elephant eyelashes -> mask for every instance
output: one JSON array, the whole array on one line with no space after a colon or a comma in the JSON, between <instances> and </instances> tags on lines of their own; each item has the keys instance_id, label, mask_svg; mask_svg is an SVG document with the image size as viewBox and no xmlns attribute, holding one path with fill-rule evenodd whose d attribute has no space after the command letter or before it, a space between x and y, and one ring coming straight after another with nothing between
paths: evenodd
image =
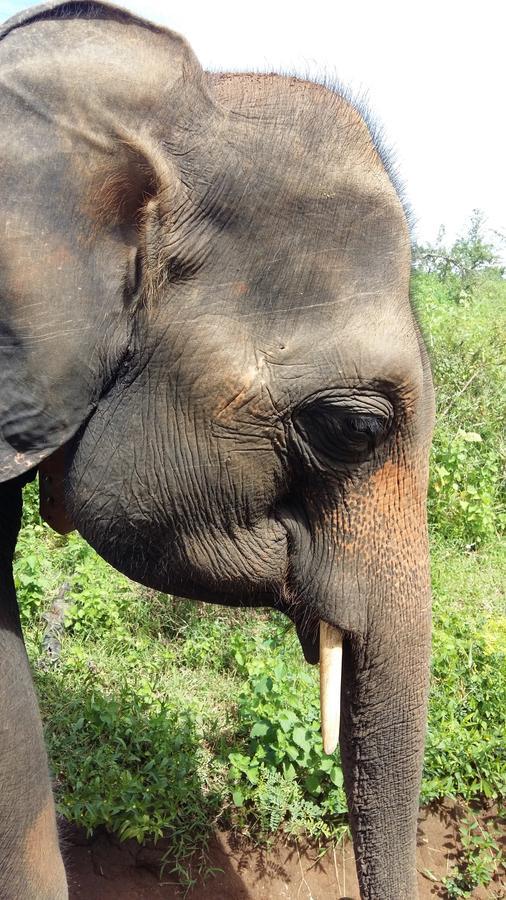
<instances>
[{"instance_id":1,"label":"elephant eyelashes","mask_svg":"<svg viewBox=\"0 0 506 900\"><path fill-rule=\"evenodd\" d=\"M369 416L359 415L357 416L348 416L343 421L344 428L348 433L350 440L362 440L366 439L369 443L374 444L384 436L389 424L387 417L371 415Z\"/></svg>"},{"instance_id":2,"label":"elephant eyelashes","mask_svg":"<svg viewBox=\"0 0 506 900\"><path fill-rule=\"evenodd\" d=\"M383 434L388 423L384 418L373 415L358 415L354 416L350 416L344 419L344 425L353 440L354 435L370 439L373 443L377 437Z\"/></svg>"}]
</instances>

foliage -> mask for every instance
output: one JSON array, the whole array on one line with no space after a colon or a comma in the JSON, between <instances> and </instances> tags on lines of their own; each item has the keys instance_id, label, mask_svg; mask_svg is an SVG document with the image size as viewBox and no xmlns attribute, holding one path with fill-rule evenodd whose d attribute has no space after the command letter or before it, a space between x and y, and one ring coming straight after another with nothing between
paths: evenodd
<instances>
[{"instance_id":1,"label":"foliage","mask_svg":"<svg viewBox=\"0 0 506 900\"><path fill-rule=\"evenodd\" d=\"M92 554L86 544L75 533L63 538L54 535L45 524L28 524L22 529L16 551L14 573L22 623L27 624L41 615L47 605L47 596L55 593L58 585L65 581L66 591L71 599L66 614L66 627L72 632L81 632L89 637L95 637L105 630L114 632L117 640L121 639L124 628L122 610L126 617L140 595L137 589L128 579L111 578L111 567L96 554ZM58 573L54 567L50 553L58 551ZM116 591L115 602L111 603L111 582L115 583ZM41 544L46 546L49 552L44 554L39 553Z\"/></svg>"},{"instance_id":2,"label":"foliage","mask_svg":"<svg viewBox=\"0 0 506 900\"><path fill-rule=\"evenodd\" d=\"M471 609L463 610L458 602L448 604L448 594L435 594L434 605L432 683L422 789L422 801L427 802L445 797L463 798L469 801L477 797L495 798L506 795L506 762L504 740L506 729L506 616L498 614L486 618L484 614Z\"/></svg>"},{"instance_id":3,"label":"foliage","mask_svg":"<svg viewBox=\"0 0 506 900\"><path fill-rule=\"evenodd\" d=\"M504 498L504 372L506 321L506 282L501 280L484 284L470 305L459 306L449 303L443 287L433 274L415 274L413 280L413 298L418 311L431 359L436 391L436 427L432 450L429 501L429 518L432 530L447 538L459 541L463 546L492 541L503 531L506 522Z\"/></svg>"},{"instance_id":4,"label":"foliage","mask_svg":"<svg viewBox=\"0 0 506 900\"><path fill-rule=\"evenodd\" d=\"M339 756L323 756L319 730L317 671L304 665L293 630L280 616L254 612L219 610L217 630L214 609L147 595L110 569L110 621L120 620L120 632L100 619L91 642L84 631L67 629L58 665L48 665L41 647L40 628L27 628L28 647L38 687L61 812L89 830L101 824L119 833L143 840L167 833L173 866L190 877L188 861L192 849L199 846L203 866L210 827L215 820L264 839L282 829L323 839L340 837L345 827L345 805ZM485 795L495 798L504 793L505 764L502 752L505 702L504 651L506 627L501 586L506 580L506 560L500 551L466 554L439 541L433 550L435 604L433 678L422 798L426 801L452 796L470 799ZM68 575L69 558L77 559L76 567L93 572L98 561L93 551L76 537L58 540L49 556L55 569L48 575L55 585ZM197 659L194 654L193 632L208 636ZM186 775L180 779L177 759L165 760L180 755ZM125 605L122 591L131 591L132 606ZM50 532L44 530L43 540L55 541Z\"/></svg>"},{"instance_id":5,"label":"foliage","mask_svg":"<svg viewBox=\"0 0 506 900\"><path fill-rule=\"evenodd\" d=\"M504 599L504 586L506 582L506 555L504 546L498 546L486 554L473 552L465 554L439 540L432 548L433 628L432 676L422 794L423 802L449 797L465 799L469 802L477 797L497 799L506 795L506 762L504 742L506 727L506 613Z\"/></svg>"},{"instance_id":6,"label":"foliage","mask_svg":"<svg viewBox=\"0 0 506 900\"><path fill-rule=\"evenodd\" d=\"M431 520L446 536L459 538L472 547L494 536L497 528L503 530L506 521L504 508L499 506L497 497L503 477L500 455L491 447L483 447L483 440L479 432L469 432L459 429L453 434L441 428L434 444L428 505Z\"/></svg>"},{"instance_id":7,"label":"foliage","mask_svg":"<svg viewBox=\"0 0 506 900\"><path fill-rule=\"evenodd\" d=\"M344 815L347 810L342 774L338 753L328 757L324 754L320 732L319 696L317 683L312 671L300 666L300 650L295 646L287 653L284 629L279 628L270 638L253 641L237 637L235 657L239 672L245 680L239 696L237 740L242 749L229 753L234 805L251 813L260 832L275 832L283 822L290 833L304 831L317 838L331 837L337 839L342 836Z\"/></svg>"},{"instance_id":8,"label":"foliage","mask_svg":"<svg viewBox=\"0 0 506 900\"><path fill-rule=\"evenodd\" d=\"M56 586L48 556L40 553L40 549L45 530L43 526L35 524L26 526L21 530L16 549L14 571L15 583L22 625L27 626L40 616L47 603L47 598Z\"/></svg>"},{"instance_id":9,"label":"foliage","mask_svg":"<svg viewBox=\"0 0 506 900\"><path fill-rule=\"evenodd\" d=\"M147 677L139 668L136 652L127 647L127 655L134 664L118 678L117 664L112 671L100 654L93 661L75 645L58 670L51 671L46 668L38 671L37 676L43 711L51 714L51 727L46 736L56 778L56 798L60 812L69 820L77 822L89 832L102 825L123 839L134 838L140 842L165 837L170 853L170 867L188 881L192 870L205 868L205 853L213 824L223 802L221 785L215 782L213 771L214 762L205 746L205 731L188 704L182 703L170 680L164 688L160 679L163 664L161 656Z\"/></svg>"},{"instance_id":10,"label":"foliage","mask_svg":"<svg viewBox=\"0 0 506 900\"><path fill-rule=\"evenodd\" d=\"M415 269L430 274L434 274L445 287L448 299L462 303L468 301L483 283L483 275L497 279L504 275L504 268L501 264L497 249L484 233L485 229L485 217L480 210L475 209L472 214L465 234L458 237L450 248L446 247L444 226L441 227L435 244L415 245L413 255ZM500 242L504 244L504 236L496 235Z\"/></svg>"},{"instance_id":11,"label":"foliage","mask_svg":"<svg viewBox=\"0 0 506 900\"><path fill-rule=\"evenodd\" d=\"M502 863L502 856L497 834L485 829L471 813L460 824L459 828L462 851L458 866L453 868L442 883L448 898L471 897L475 889L481 887L487 887Z\"/></svg>"}]
</instances>

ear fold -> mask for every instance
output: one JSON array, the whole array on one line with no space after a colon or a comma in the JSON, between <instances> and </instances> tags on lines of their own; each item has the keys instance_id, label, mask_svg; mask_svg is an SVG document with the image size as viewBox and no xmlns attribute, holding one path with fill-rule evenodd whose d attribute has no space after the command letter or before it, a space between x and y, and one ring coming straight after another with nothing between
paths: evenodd
<instances>
[{"instance_id":1,"label":"ear fold","mask_svg":"<svg viewBox=\"0 0 506 900\"><path fill-rule=\"evenodd\" d=\"M72 437L91 413L128 353L135 295L139 288L139 252L144 210L162 188L166 198L174 172L162 149L162 141L173 138L175 126L208 102L198 64L183 38L101 3L50 3L30 10L6 24L0 34L0 117L3 125L0 131L0 481L10 479L35 465Z\"/></svg>"}]
</instances>

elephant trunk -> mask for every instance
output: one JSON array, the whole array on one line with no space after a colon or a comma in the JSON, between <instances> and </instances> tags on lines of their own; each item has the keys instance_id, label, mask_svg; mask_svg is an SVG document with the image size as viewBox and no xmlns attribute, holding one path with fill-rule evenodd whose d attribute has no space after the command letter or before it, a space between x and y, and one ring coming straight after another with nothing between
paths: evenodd
<instances>
[{"instance_id":1,"label":"elephant trunk","mask_svg":"<svg viewBox=\"0 0 506 900\"><path fill-rule=\"evenodd\" d=\"M388 626L389 636L385 642L385 632L370 632L365 639L344 640L340 744L361 896L370 900L412 900L417 896L415 863L417 816L425 731L430 643L430 612L425 606L409 625L390 620Z\"/></svg>"},{"instance_id":2,"label":"elephant trunk","mask_svg":"<svg viewBox=\"0 0 506 900\"><path fill-rule=\"evenodd\" d=\"M337 505L334 513L314 528L311 542L301 547L291 570L298 579L299 594L305 589L319 615L322 701L322 729L325 749L331 753L339 737L361 894L363 900L413 900L417 896L415 862L417 817L427 709L431 622L427 530L425 503L427 476L426 460L401 458L378 467L366 481L347 492L344 515ZM342 651L341 709L339 713L339 673ZM332 715L341 719L333 725Z\"/></svg>"}]
</instances>

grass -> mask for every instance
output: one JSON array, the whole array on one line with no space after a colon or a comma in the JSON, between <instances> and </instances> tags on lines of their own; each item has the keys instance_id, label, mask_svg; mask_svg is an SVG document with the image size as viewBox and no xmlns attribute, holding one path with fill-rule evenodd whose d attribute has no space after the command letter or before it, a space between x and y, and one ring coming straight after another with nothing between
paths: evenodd
<instances>
[{"instance_id":1,"label":"grass","mask_svg":"<svg viewBox=\"0 0 506 900\"><path fill-rule=\"evenodd\" d=\"M16 557L16 582L26 638L40 699L60 812L90 831L102 824L119 835L144 841L168 835L172 868L187 883L206 866L206 846L215 823L245 830L258 840L269 840L281 830L322 840L342 838L347 822L339 755L323 757L319 729L317 672L304 664L293 628L281 616L255 611L233 611L173 599L142 589L112 570L75 533L61 539L37 519L34 484L26 488L26 513ZM440 417L433 450L430 502L434 604L433 672L422 798L425 803L449 796L465 801L501 803L505 793L506 623L503 587L506 581L500 411L502 343L499 307L506 297L505 282L486 282L467 305L450 304L435 276L417 276L414 287L422 322L433 357ZM470 834L469 875L455 874L445 888L448 896L466 896L467 885L492 876L496 862L485 836ZM43 646L49 611L56 597L66 621L59 659L52 661Z\"/></svg>"},{"instance_id":2,"label":"grass","mask_svg":"<svg viewBox=\"0 0 506 900\"><path fill-rule=\"evenodd\" d=\"M504 737L506 730L506 621L503 592L506 581L506 554L503 547L464 554L458 549L439 544L432 549L434 608L432 678L422 797L425 803L445 796L460 798L470 802L478 798L497 800L505 795L506 763Z\"/></svg>"}]
</instances>

